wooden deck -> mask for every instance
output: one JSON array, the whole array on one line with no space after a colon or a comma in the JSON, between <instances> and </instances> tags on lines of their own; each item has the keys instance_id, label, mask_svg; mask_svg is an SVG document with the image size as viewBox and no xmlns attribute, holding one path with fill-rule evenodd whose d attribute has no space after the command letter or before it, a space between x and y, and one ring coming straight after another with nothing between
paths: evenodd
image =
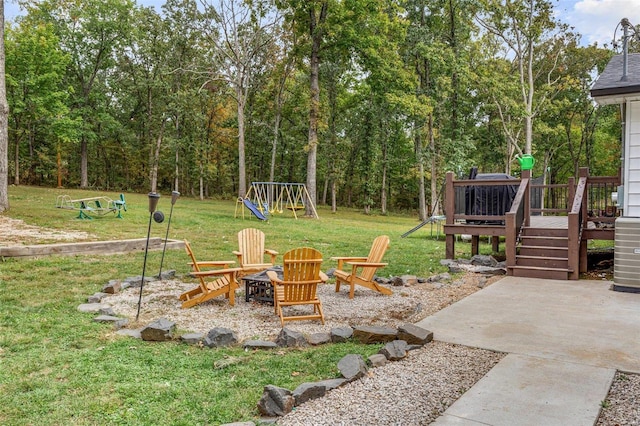
<instances>
[{"instance_id":1,"label":"wooden deck","mask_svg":"<svg viewBox=\"0 0 640 426\"><path fill-rule=\"evenodd\" d=\"M471 255L478 254L480 236L491 237L493 252L499 252L500 237L504 237L505 253L509 273L519 268L533 270L532 259L541 264L537 269L546 270L549 264L566 263L568 265L557 269L569 274L569 279L578 279L578 271L586 271L588 240L614 240L617 209L611 200L611 193L617 191L621 176L600 177L589 176L587 168L581 168L578 178L571 178L566 185L552 185L534 184L529 171L523 170L521 179L479 180L455 180L453 173L448 172L445 186L445 218L444 230L446 241L446 258L454 258L457 235L471 235ZM561 259L552 255L560 250L551 248L562 239L566 255ZM506 193L510 193L510 204L505 204ZM536 255L520 254L532 250Z\"/></svg>"}]
</instances>

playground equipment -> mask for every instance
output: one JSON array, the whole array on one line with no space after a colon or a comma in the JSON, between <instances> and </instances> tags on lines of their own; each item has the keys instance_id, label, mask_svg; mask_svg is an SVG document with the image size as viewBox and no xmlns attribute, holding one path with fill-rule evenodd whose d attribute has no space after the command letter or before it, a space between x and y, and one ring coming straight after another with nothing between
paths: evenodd
<instances>
[{"instance_id":1,"label":"playground equipment","mask_svg":"<svg viewBox=\"0 0 640 426\"><path fill-rule=\"evenodd\" d=\"M72 199L67 195L59 195L56 199L56 208L75 210L79 212L77 219L92 219L92 215L104 216L109 213L115 213L117 218L122 218L122 210L127 211L124 194L120 194L119 200L112 200L111 198L104 196L91 197L78 199Z\"/></svg>"},{"instance_id":2,"label":"playground equipment","mask_svg":"<svg viewBox=\"0 0 640 426\"><path fill-rule=\"evenodd\" d=\"M313 217L319 218L316 210L311 200L305 184L299 183L259 182L253 182L244 198L239 198L237 202L235 215L237 218L238 208L241 205L243 220L245 206L255 216L261 220L267 220L268 215L276 213L283 213L285 209L290 211L297 220L297 210L304 210L309 206L311 210Z\"/></svg>"}]
</instances>

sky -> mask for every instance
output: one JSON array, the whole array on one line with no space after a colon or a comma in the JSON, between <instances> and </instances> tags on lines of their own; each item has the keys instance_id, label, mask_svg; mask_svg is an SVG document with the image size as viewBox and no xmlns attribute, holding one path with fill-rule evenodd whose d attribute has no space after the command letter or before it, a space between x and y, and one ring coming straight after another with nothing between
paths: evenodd
<instances>
[{"instance_id":1,"label":"sky","mask_svg":"<svg viewBox=\"0 0 640 426\"><path fill-rule=\"evenodd\" d=\"M628 18L634 26L640 24L640 0L552 0L558 18L573 27L582 35L582 44L587 45L597 42L600 47L604 44L611 45L616 27L622 18ZM5 17L8 21L20 13L17 4L12 0L5 0ZM153 6L159 13L165 0L137 0L137 4L147 6ZM619 29L615 35L618 40L622 34Z\"/></svg>"}]
</instances>

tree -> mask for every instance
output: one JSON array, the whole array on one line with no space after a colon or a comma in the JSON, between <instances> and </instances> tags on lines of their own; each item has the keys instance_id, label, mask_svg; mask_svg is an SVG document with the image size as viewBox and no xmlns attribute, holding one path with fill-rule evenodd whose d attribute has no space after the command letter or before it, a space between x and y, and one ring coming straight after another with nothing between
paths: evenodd
<instances>
[{"instance_id":1,"label":"tree","mask_svg":"<svg viewBox=\"0 0 640 426\"><path fill-rule=\"evenodd\" d=\"M501 52L503 56L502 60L491 59L494 65L500 65L486 83L491 89L491 95L500 117L509 145L507 160L507 173L510 169L510 163L514 152L532 154L534 119L548 106L548 102L557 94L563 75L554 72L560 65L559 59L564 47L574 35L567 31L567 26L556 21L553 15L553 7L548 0L483 0L484 13L480 14L477 19L484 29L487 42L485 48L495 48L494 54Z\"/></svg>"},{"instance_id":2,"label":"tree","mask_svg":"<svg viewBox=\"0 0 640 426\"><path fill-rule=\"evenodd\" d=\"M9 135L13 149L14 185L21 184L21 147L27 141L29 161L24 170L28 172L27 183L43 183L36 179L36 168L42 173L46 173L46 167L39 166L38 162L46 162L45 158L52 153L59 153L60 141L70 139L69 131L73 131L72 127L63 124L68 118L68 109L66 104L68 92L62 83L64 78L69 59L59 48L59 42L50 25L26 19L20 19L18 27L10 28L6 35L7 61L6 65L8 98L12 111L10 118L12 129Z\"/></svg>"},{"instance_id":3,"label":"tree","mask_svg":"<svg viewBox=\"0 0 640 426\"><path fill-rule=\"evenodd\" d=\"M5 28L4 13L4 0L0 0L0 213L9 209L8 188L8 121L9 109L6 96L5 73L5 56L4 33Z\"/></svg>"},{"instance_id":4,"label":"tree","mask_svg":"<svg viewBox=\"0 0 640 426\"><path fill-rule=\"evenodd\" d=\"M74 88L71 106L72 113L82 118L84 126L80 134L80 186L86 188L89 184L88 163L90 142L98 139L100 123L98 115L109 99L107 94L109 71L114 65L117 51L128 45L128 40L131 33L131 14L134 8L134 0L46 0L42 1L30 0L28 6L29 14L34 13L53 25L61 44L62 49L70 55L71 59L68 76L70 85Z\"/></svg>"},{"instance_id":5,"label":"tree","mask_svg":"<svg viewBox=\"0 0 640 426\"><path fill-rule=\"evenodd\" d=\"M233 88L234 98L237 104L238 138L238 168L239 172L238 187L238 197L244 197L247 191L245 155L245 109L249 91L252 85L254 76L258 73L261 67L262 54L268 44L272 42L275 29L280 20L280 15L269 9L267 4L261 1L227 0L220 0L216 8L212 3L203 1L204 16L211 20L205 23L204 30L211 45L209 53L212 61L210 72L211 81L224 81Z\"/></svg>"}]
</instances>

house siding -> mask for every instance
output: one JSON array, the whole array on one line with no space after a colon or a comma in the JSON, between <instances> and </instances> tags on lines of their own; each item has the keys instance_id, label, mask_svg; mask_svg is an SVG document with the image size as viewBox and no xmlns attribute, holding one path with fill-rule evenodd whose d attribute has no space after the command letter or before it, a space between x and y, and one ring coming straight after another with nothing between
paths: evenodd
<instances>
[{"instance_id":1,"label":"house siding","mask_svg":"<svg viewBox=\"0 0 640 426\"><path fill-rule=\"evenodd\" d=\"M627 124L628 122L625 149L625 156L624 199L624 208L623 215L630 217L640 217L640 101L628 102L627 115Z\"/></svg>"}]
</instances>

